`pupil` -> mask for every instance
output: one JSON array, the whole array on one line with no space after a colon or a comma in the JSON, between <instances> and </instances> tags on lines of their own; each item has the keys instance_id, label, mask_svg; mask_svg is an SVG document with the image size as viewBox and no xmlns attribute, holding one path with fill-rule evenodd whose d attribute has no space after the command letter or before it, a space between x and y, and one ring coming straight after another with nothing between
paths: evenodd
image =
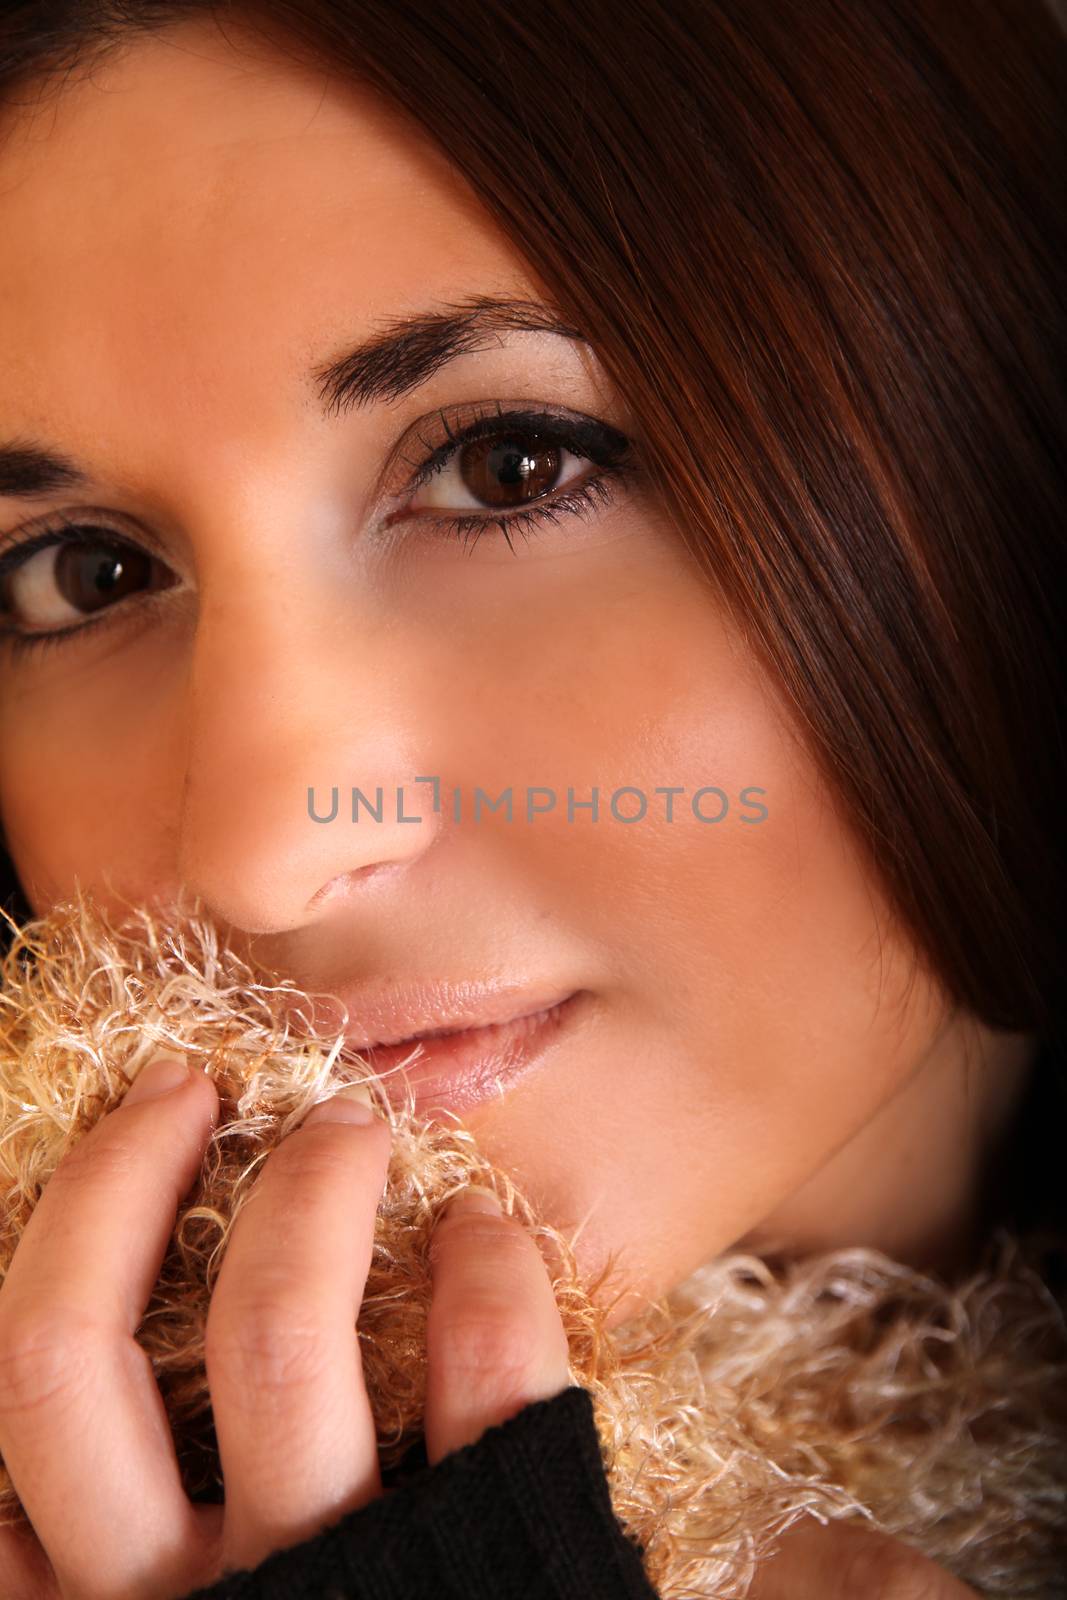
<instances>
[{"instance_id":1,"label":"pupil","mask_svg":"<svg viewBox=\"0 0 1067 1600\"><path fill-rule=\"evenodd\" d=\"M465 485L476 498L494 507L508 507L542 495L552 488L559 476L561 452L558 447L537 440L536 436L524 436L512 434L472 441L462 452L461 471Z\"/></svg>"}]
</instances>

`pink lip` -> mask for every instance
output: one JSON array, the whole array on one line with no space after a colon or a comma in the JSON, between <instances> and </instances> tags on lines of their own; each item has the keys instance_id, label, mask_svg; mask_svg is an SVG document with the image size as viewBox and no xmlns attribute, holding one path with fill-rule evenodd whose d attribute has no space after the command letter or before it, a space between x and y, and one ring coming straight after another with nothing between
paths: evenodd
<instances>
[{"instance_id":1,"label":"pink lip","mask_svg":"<svg viewBox=\"0 0 1067 1600\"><path fill-rule=\"evenodd\" d=\"M408 1084L419 1112L433 1105L460 1112L502 1093L535 1067L582 1008L587 991L538 991L511 986L436 983L412 988L384 987L337 995L354 1022L351 1028L344 1022L346 1056L359 1055L384 1082L390 1100L403 1105Z\"/></svg>"},{"instance_id":2,"label":"pink lip","mask_svg":"<svg viewBox=\"0 0 1067 1600\"><path fill-rule=\"evenodd\" d=\"M565 1029L581 1002L577 993L551 1007L501 1022L408 1040L359 1052L375 1074L383 1078L389 1098L403 1104L407 1084L411 1086L415 1107L422 1112L434 1104L459 1113L499 1095L533 1070Z\"/></svg>"}]
</instances>

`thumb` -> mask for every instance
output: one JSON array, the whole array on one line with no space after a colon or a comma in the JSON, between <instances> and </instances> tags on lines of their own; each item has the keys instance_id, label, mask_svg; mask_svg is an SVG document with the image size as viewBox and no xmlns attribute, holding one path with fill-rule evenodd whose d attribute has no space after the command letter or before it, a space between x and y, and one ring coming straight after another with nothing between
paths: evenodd
<instances>
[{"instance_id":1,"label":"thumb","mask_svg":"<svg viewBox=\"0 0 1067 1600\"><path fill-rule=\"evenodd\" d=\"M779 1538L775 1552L759 1564L747 1600L981 1600L976 1591L904 1541L857 1522L836 1521L824 1526L808 1515Z\"/></svg>"}]
</instances>

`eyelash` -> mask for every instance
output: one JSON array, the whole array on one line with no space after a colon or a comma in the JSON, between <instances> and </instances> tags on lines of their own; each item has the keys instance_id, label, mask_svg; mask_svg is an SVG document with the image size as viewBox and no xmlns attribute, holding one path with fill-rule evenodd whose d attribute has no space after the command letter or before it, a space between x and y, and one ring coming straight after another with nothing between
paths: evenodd
<instances>
[{"instance_id":1,"label":"eyelash","mask_svg":"<svg viewBox=\"0 0 1067 1600\"><path fill-rule=\"evenodd\" d=\"M498 404L495 410L482 411L461 431L453 433L443 412L438 414L447 438L435 448L419 436L428 454L406 485L405 493L413 494L446 467L465 445L481 438L512 433L537 435L544 443L559 446L597 466L601 471L574 490L564 490L534 502L530 509L501 516L470 514L451 519L423 518L431 522L438 533L465 539L473 531L478 538L486 527L498 527L511 549L510 529L524 530L546 522L557 522L561 515L582 514L595 508L598 494L605 505L611 497L610 480L634 471L631 442L622 432L592 419L569 419L547 411L503 411Z\"/></svg>"},{"instance_id":2,"label":"eyelash","mask_svg":"<svg viewBox=\"0 0 1067 1600\"><path fill-rule=\"evenodd\" d=\"M530 530L574 516L585 516L611 502L617 481L637 472L630 439L619 430L590 418L569 418L546 410L505 411L498 408L477 413L468 426L453 434L444 412L437 413L447 438L436 447L419 437L428 455L417 465L403 492L409 497L444 470L464 446L479 438L510 433L536 434L543 445L559 446L600 469L575 488L549 493L526 509L502 515L470 513L449 519L420 514L414 519L430 524L438 535L464 539L464 550L472 533L471 549L486 528L497 527L513 552L512 529L527 535ZM91 524L65 520L0 554L0 581L44 548L84 545L95 547L111 543L120 548L137 548L102 525L89 540L82 535ZM44 648L107 623L111 607L95 619L59 630L27 634L0 626L0 639L14 654Z\"/></svg>"}]
</instances>

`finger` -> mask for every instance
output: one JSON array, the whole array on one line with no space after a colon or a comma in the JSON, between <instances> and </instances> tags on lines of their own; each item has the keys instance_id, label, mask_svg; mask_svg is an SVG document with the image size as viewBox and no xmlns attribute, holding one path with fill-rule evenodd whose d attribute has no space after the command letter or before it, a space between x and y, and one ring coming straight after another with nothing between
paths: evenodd
<instances>
[{"instance_id":1,"label":"finger","mask_svg":"<svg viewBox=\"0 0 1067 1600\"><path fill-rule=\"evenodd\" d=\"M389 1127L363 1102L340 1093L322 1104L267 1159L251 1196L236 1218L209 1309L205 1340L206 1363L225 1491L224 1564L231 1569L254 1567L272 1551L300 1542L381 1493L375 1426L364 1384L356 1326L372 1255L375 1214L385 1186L390 1148Z\"/></svg>"},{"instance_id":2,"label":"finger","mask_svg":"<svg viewBox=\"0 0 1067 1600\"><path fill-rule=\"evenodd\" d=\"M757 1567L755 1580L749 1592L749 1600L979 1600L977 1592L905 1542L855 1522L834 1521L824 1526L807 1516L780 1538L775 1554Z\"/></svg>"},{"instance_id":3,"label":"finger","mask_svg":"<svg viewBox=\"0 0 1067 1600\"><path fill-rule=\"evenodd\" d=\"M102 1119L65 1155L50 1178L16 1248L0 1296L0 1452L65 1596L160 1593L187 1555L197 1524L181 1483L173 1441L150 1361L133 1337L159 1273L180 1202L196 1176L218 1103L216 1091L204 1074L169 1062L180 1082L152 1098L146 1097L166 1082L164 1065L144 1069L120 1107Z\"/></svg>"},{"instance_id":4,"label":"finger","mask_svg":"<svg viewBox=\"0 0 1067 1600\"><path fill-rule=\"evenodd\" d=\"M477 1440L488 1427L504 1422L532 1401L550 1398L569 1385L569 1349L548 1273L534 1240L515 1219L505 1217L491 1192L472 1185L453 1201L435 1229L430 1251L433 1293L427 1328L427 1387L424 1429L428 1462L433 1465L450 1452Z\"/></svg>"}]
</instances>

